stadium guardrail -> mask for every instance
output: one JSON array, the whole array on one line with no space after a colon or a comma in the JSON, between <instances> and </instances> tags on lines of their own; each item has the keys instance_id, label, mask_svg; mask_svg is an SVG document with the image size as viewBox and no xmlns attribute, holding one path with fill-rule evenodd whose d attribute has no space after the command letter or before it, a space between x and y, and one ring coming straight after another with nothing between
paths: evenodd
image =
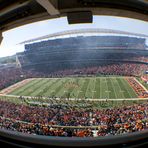
<instances>
[{"instance_id":1,"label":"stadium guardrail","mask_svg":"<svg viewBox=\"0 0 148 148\"><path fill-rule=\"evenodd\" d=\"M122 147L131 147L129 146L136 147L140 147L148 144L148 130L146 130L138 132L126 134L114 136L98 137L93 138L87 137L83 138L75 137L59 137L47 136L31 135L18 132L10 131L2 129L0 129L0 141L4 143L6 143L10 145L14 145L20 147L29 147L44 146L61 147L65 146L74 147L78 147L76 146L83 147L87 147L89 146L94 147L98 146L109 147L115 146Z\"/></svg>"}]
</instances>

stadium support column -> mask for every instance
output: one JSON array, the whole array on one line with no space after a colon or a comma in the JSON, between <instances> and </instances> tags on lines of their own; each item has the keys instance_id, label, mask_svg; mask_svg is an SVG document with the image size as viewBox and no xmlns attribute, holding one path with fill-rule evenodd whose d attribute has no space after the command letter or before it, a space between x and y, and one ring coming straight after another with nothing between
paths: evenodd
<instances>
[{"instance_id":1,"label":"stadium support column","mask_svg":"<svg viewBox=\"0 0 148 148\"><path fill-rule=\"evenodd\" d=\"M45 8L47 12L51 15L56 15L60 14L59 10L55 8L57 7L54 7L58 4L56 2L58 1L52 0L36 0L43 8L44 6L44 10Z\"/></svg>"},{"instance_id":2,"label":"stadium support column","mask_svg":"<svg viewBox=\"0 0 148 148\"><path fill-rule=\"evenodd\" d=\"M3 40L2 31L0 29L0 46L2 41Z\"/></svg>"},{"instance_id":3,"label":"stadium support column","mask_svg":"<svg viewBox=\"0 0 148 148\"><path fill-rule=\"evenodd\" d=\"M22 66L19 59L17 55L16 56L16 67L18 68L22 68Z\"/></svg>"}]
</instances>

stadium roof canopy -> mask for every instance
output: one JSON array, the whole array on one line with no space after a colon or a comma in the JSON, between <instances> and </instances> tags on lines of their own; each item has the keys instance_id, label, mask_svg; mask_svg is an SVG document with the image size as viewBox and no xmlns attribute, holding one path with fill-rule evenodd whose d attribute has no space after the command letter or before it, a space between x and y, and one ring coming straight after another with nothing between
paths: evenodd
<instances>
[{"instance_id":1,"label":"stadium roof canopy","mask_svg":"<svg viewBox=\"0 0 148 148\"><path fill-rule=\"evenodd\" d=\"M148 38L148 35L136 33L133 33L124 31L109 29L102 29L98 28L100 29L94 28L90 28L86 29L83 29L69 30L55 33L39 37L32 39L30 39L20 43L21 44L23 44L33 42L40 40L48 39L51 38L58 37L62 36L61 37L66 35L70 35L75 34L73 35L80 34L87 34L92 33L93 35L93 33L97 34L101 33L112 34L117 34L131 36L145 37Z\"/></svg>"},{"instance_id":2,"label":"stadium roof canopy","mask_svg":"<svg viewBox=\"0 0 148 148\"><path fill-rule=\"evenodd\" d=\"M116 16L132 18L141 20L146 21L148 21L148 0L0 0L0 44L3 38L2 36L2 32L3 32L16 27L30 23L36 22L38 21L67 16L68 20L68 23L72 24L75 23L81 23L92 22L92 16L95 15L103 15Z\"/></svg>"},{"instance_id":3,"label":"stadium roof canopy","mask_svg":"<svg viewBox=\"0 0 148 148\"><path fill-rule=\"evenodd\" d=\"M2 36L2 32L3 32L16 27L30 23L36 22L38 21L67 16L68 20L68 23L72 24L75 23L81 23L92 22L92 16L95 15L103 15L116 16L132 18L141 20L146 21L148 21L148 0L0 0L0 44L3 38Z\"/></svg>"},{"instance_id":4,"label":"stadium roof canopy","mask_svg":"<svg viewBox=\"0 0 148 148\"><path fill-rule=\"evenodd\" d=\"M70 13L76 13L79 17L75 16L72 17L73 21L78 22L81 15L78 15L79 14L83 12L88 12L88 11L92 13L92 15L102 15L119 16L138 19L146 21L148 21L148 0L0 0L0 30L1 32L26 24L43 20L48 19L56 18L66 16L71 16Z\"/></svg>"}]
</instances>

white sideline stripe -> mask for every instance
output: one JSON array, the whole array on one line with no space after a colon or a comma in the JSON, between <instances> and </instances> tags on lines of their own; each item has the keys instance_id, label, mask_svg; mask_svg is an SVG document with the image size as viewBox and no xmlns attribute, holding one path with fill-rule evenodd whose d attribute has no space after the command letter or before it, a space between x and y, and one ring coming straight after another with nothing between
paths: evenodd
<instances>
[{"instance_id":1,"label":"white sideline stripe","mask_svg":"<svg viewBox=\"0 0 148 148\"><path fill-rule=\"evenodd\" d=\"M120 98L116 99L86 99L84 100L91 101L107 101L105 100L112 101L118 101L129 100L127 101L134 100L148 100L148 98L131 98L127 99L129 98L123 99L124 98ZM21 96L11 95L4 95L0 94L0 96L5 97L11 97L18 98ZM65 100L83 100L85 99L77 98L65 98ZM38 98L40 97L27 96L23 96L21 97L28 98ZM52 99L59 100L62 98L49 98ZM41 97L44 99L48 99L48 97Z\"/></svg>"},{"instance_id":2,"label":"white sideline stripe","mask_svg":"<svg viewBox=\"0 0 148 148\"><path fill-rule=\"evenodd\" d=\"M134 80L147 92L148 92L148 90L138 81L135 77Z\"/></svg>"}]
</instances>

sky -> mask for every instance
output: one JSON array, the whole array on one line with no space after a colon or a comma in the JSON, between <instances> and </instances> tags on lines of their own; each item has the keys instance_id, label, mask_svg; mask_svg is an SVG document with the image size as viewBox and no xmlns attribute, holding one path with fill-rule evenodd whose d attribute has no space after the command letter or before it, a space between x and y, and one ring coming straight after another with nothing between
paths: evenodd
<instances>
[{"instance_id":1,"label":"sky","mask_svg":"<svg viewBox=\"0 0 148 148\"><path fill-rule=\"evenodd\" d=\"M134 19L124 18L120 17L104 16L93 16L93 23L79 24L73 24L69 25L66 17L64 17L56 19L52 19L38 22L22 26L10 30L5 32L3 32L3 38L4 38L0 46L0 57L3 57L12 55L18 52L20 52L24 50L24 45L19 45L17 44L26 40L42 36L57 32L68 30L84 28L98 28L113 29L118 30L131 32L135 33L139 33L148 35L148 22L146 22Z\"/></svg>"}]
</instances>

